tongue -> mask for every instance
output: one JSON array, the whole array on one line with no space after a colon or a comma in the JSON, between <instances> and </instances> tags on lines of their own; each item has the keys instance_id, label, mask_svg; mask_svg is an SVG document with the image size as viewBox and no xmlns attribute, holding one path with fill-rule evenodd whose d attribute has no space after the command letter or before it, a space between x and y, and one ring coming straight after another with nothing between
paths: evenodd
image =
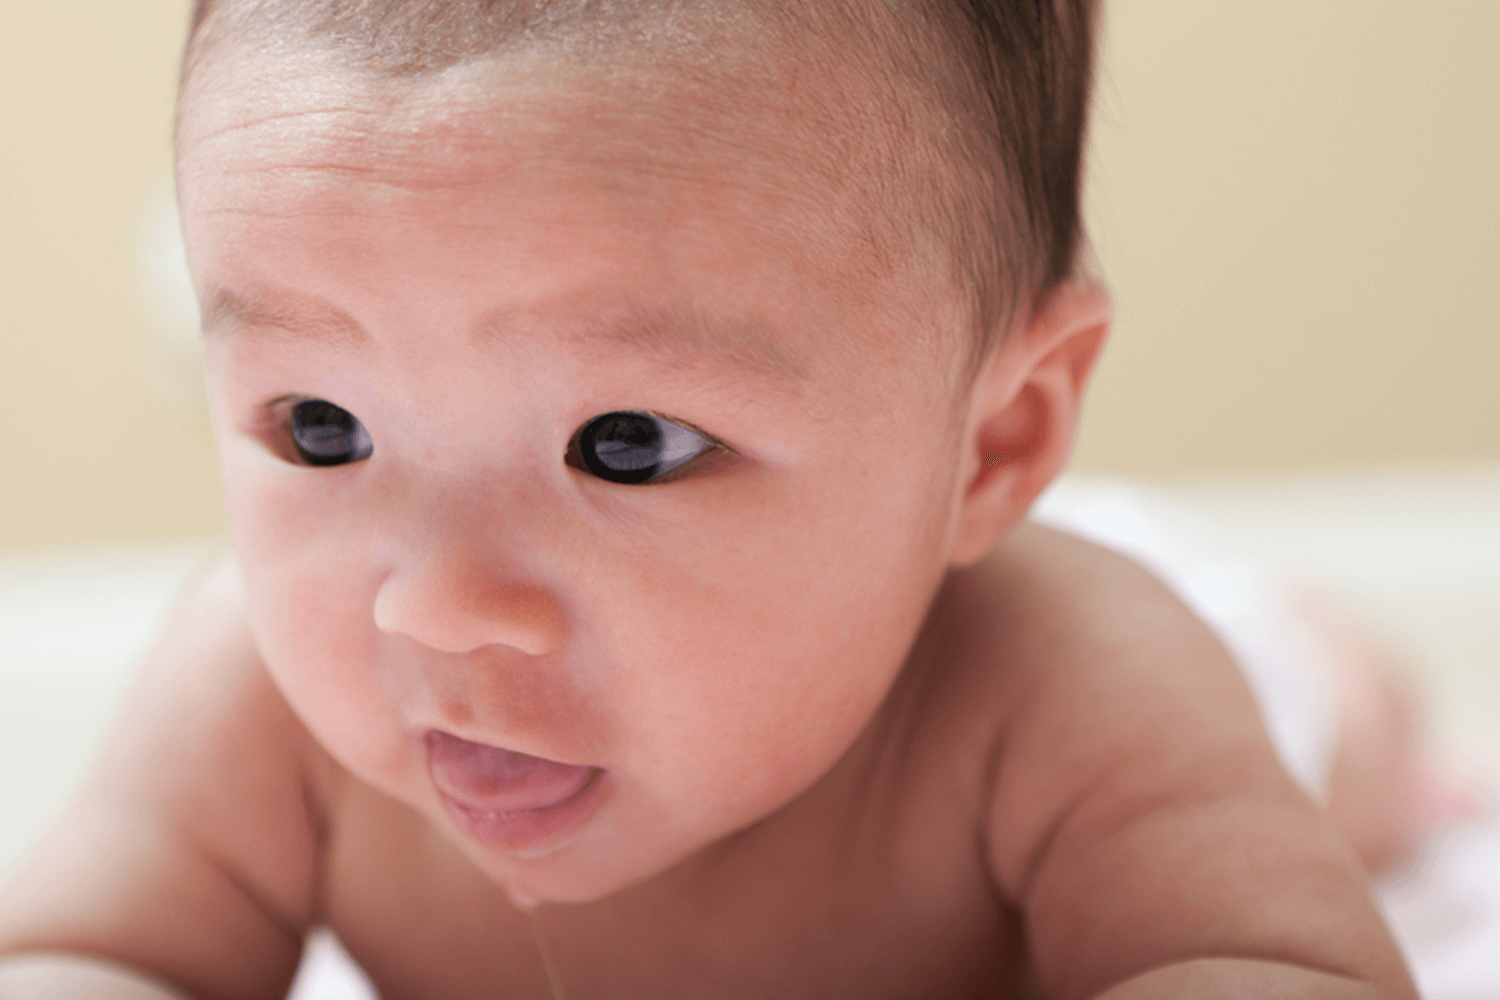
<instances>
[{"instance_id":1,"label":"tongue","mask_svg":"<svg viewBox=\"0 0 1500 1000\"><path fill-rule=\"evenodd\" d=\"M430 772L436 788L472 809L485 812L518 812L545 808L559 804L581 790L593 774L593 768L565 764L466 740L435 730L426 734Z\"/></svg>"}]
</instances>

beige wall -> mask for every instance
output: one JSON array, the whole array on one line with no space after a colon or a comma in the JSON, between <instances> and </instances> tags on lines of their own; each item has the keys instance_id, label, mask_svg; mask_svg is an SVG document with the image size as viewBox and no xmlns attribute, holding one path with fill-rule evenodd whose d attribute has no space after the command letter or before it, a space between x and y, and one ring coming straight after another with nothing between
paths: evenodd
<instances>
[{"instance_id":1,"label":"beige wall","mask_svg":"<svg viewBox=\"0 0 1500 1000\"><path fill-rule=\"evenodd\" d=\"M1087 409L1074 468L1155 476L1500 459L1500 414L1492 384L1500 359L1495 317L1500 314L1500 130L1494 125L1500 84L1500 4L1469 0L1424 5L1363 0L1277 0L1253 4L1114 0L1110 14L1088 203L1091 228L1118 305L1117 326ZM171 94L185 0L84 0L69 4L4 1L0 19L0 420L9 431L0 473L0 550L211 534L222 530L209 433L200 396L180 356L162 344L134 273L141 213L168 173Z\"/></svg>"},{"instance_id":2,"label":"beige wall","mask_svg":"<svg viewBox=\"0 0 1500 1000\"><path fill-rule=\"evenodd\" d=\"M1495 383L1500 364L1500 75L1500 3L1471 0L1416 4L1383 0L1264 0L1254 3L1114 0L1098 112L1088 215L1117 301L1117 326L1096 381L1076 459L1076 467L1159 474L1276 470L1500 458L1500 414Z\"/></svg>"},{"instance_id":3,"label":"beige wall","mask_svg":"<svg viewBox=\"0 0 1500 1000\"><path fill-rule=\"evenodd\" d=\"M200 535L223 530L212 453L200 397L183 393L150 346L133 272L135 234L144 201L170 172L171 113L179 35L188 0L81 0L71 3L0 0L0 272L0 425L7 430L0 470L0 549Z\"/></svg>"}]
</instances>

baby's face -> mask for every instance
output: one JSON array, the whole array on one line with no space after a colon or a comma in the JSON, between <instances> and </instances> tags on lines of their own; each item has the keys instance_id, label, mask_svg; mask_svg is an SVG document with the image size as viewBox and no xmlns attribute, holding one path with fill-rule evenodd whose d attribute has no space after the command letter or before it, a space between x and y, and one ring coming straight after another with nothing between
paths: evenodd
<instances>
[{"instance_id":1,"label":"baby's face","mask_svg":"<svg viewBox=\"0 0 1500 1000\"><path fill-rule=\"evenodd\" d=\"M490 62L424 81L382 84L334 73L313 56L259 67L230 53L195 80L181 130L181 190L190 261L205 309L212 399L233 538L255 634L271 675L311 732L357 778L428 816L516 898L589 900L645 877L782 807L814 784L854 742L893 682L946 568L959 471L941 353L924 347L945 317L926 316L864 249L859 207L794 152L793 129L757 105L776 94L706 94L645 79L588 81L541 62Z\"/></svg>"}]
</instances>

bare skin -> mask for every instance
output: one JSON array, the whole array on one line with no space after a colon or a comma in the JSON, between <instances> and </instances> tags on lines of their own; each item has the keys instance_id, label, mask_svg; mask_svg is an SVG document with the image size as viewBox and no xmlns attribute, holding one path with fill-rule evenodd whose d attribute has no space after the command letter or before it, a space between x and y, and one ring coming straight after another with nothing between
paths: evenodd
<instances>
[{"instance_id":1,"label":"bare skin","mask_svg":"<svg viewBox=\"0 0 1500 1000\"><path fill-rule=\"evenodd\" d=\"M1018 996L1028 962L1021 921L1033 912L1032 957L1051 997L1089 996L1152 962L1152 952L1235 938L1252 957L1325 962L1328 967L1402 981L1366 903L1358 864L1321 815L1278 771L1234 667L1192 617L1145 572L1097 546L1026 522L983 562L950 578L891 696L836 767L784 809L647 882L591 904L542 906L537 912L569 996ZM354 779L319 747L276 692L245 625L234 566L225 560L183 601L151 659L88 792L5 898L4 950L63 950L102 955L146 971L198 998L282 995L298 961L302 933L322 922L333 927L385 997L552 995L526 916L425 817ZM1150 830L1073 849L1062 811L1024 808L1078 793L1067 775L1130 748L1092 730L1099 718L1170 718L1172 699L1144 701L1157 685L1179 689L1214 725L1175 731L1195 752L1169 765L1224 797L1184 831ZM1265 865L1297 881L1298 917L1272 919L1228 900L1251 890L1220 863L1226 839L1265 852ZM1150 675L1099 697L1095 675L1157 649L1165 629L1192 655L1152 660ZM1078 913L1121 921L1086 964L1066 939L1092 925ZM1214 880L1216 892L1183 898L1181 870ZM1036 714L1080 718L1044 734ZM1034 742L1050 744L1047 761L1021 759ZM1066 689L1088 704L1042 706ZM1048 924L1055 908L1072 907L1065 926ZM1157 893L1128 892L1143 878L1161 886ZM1174 871L1149 862L1159 846ZM1295 841L1294 858L1267 839Z\"/></svg>"},{"instance_id":2,"label":"bare skin","mask_svg":"<svg viewBox=\"0 0 1500 1000\"><path fill-rule=\"evenodd\" d=\"M1024 521L1034 497L1066 466L1086 384L1110 326L1109 296L1089 280L1048 288L1014 339L990 359L956 416L934 329L956 315L909 273L884 273L862 255L857 212L798 158L785 106L807 88L794 74L726 96L659 88L637 105L618 86L499 61L429 82L376 85L307 59L263 66L217 58L184 114L181 171L186 241L209 324L210 385L235 553L187 597L165 629L89 788L0 904L0 954L49 950L99 955L148 972L201 1000L281 996L310 926L331 924L387 997L552 995L523 908L546 930L568 997L1017 996L1030 970L1049 998L1215 996L1410 998L1414 993L1344 838L1280 769L1237 668L1214 636L1154 579L1124 558ZM422 745L432 730L604 774L595 809L533 851L480 842L445 808ZM620 410L657 412L721 440L677 478L641 488L608 482L565 459L575 427ZM328 400L359 421L375 448L328 467L309 464L288 441L288 400ZM672 326L718 358L660 343Z\"/></svg>"}]
</instances>

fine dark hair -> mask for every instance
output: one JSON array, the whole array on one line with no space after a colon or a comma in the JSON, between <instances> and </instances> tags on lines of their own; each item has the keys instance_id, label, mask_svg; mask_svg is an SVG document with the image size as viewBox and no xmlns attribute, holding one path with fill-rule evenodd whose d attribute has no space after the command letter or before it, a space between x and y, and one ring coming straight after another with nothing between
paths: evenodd
<instances>
[{"instance_id":1,"label":"fine dark hair","mask_svg":"<svg viewBox=\"0 0 1500 1000\"><path fill-rule=\"evenodd\" d=\"M841 113L870 119L868 130L890 151L882 170L894 176L876 184L888 216L904 209L916 219L894 223L899 232L925 231L946 252L949 283L965 298L970 376L1047 287L1080 274L1088 250L1081 209L1085 150L1100 27L1100 0L194 0L183 64L183 88L207 53L227 43L273 46L317 44L375 74L399 76L436 72L468 59L561 41L583 48L595 62L623 49L705 47L704 34L670 29L724 18L726 10L745 16L783 52L786 40L822 39L822 52L845 52L889 108L872 113L868 105Z\"/></svg>"}]
</instances>

